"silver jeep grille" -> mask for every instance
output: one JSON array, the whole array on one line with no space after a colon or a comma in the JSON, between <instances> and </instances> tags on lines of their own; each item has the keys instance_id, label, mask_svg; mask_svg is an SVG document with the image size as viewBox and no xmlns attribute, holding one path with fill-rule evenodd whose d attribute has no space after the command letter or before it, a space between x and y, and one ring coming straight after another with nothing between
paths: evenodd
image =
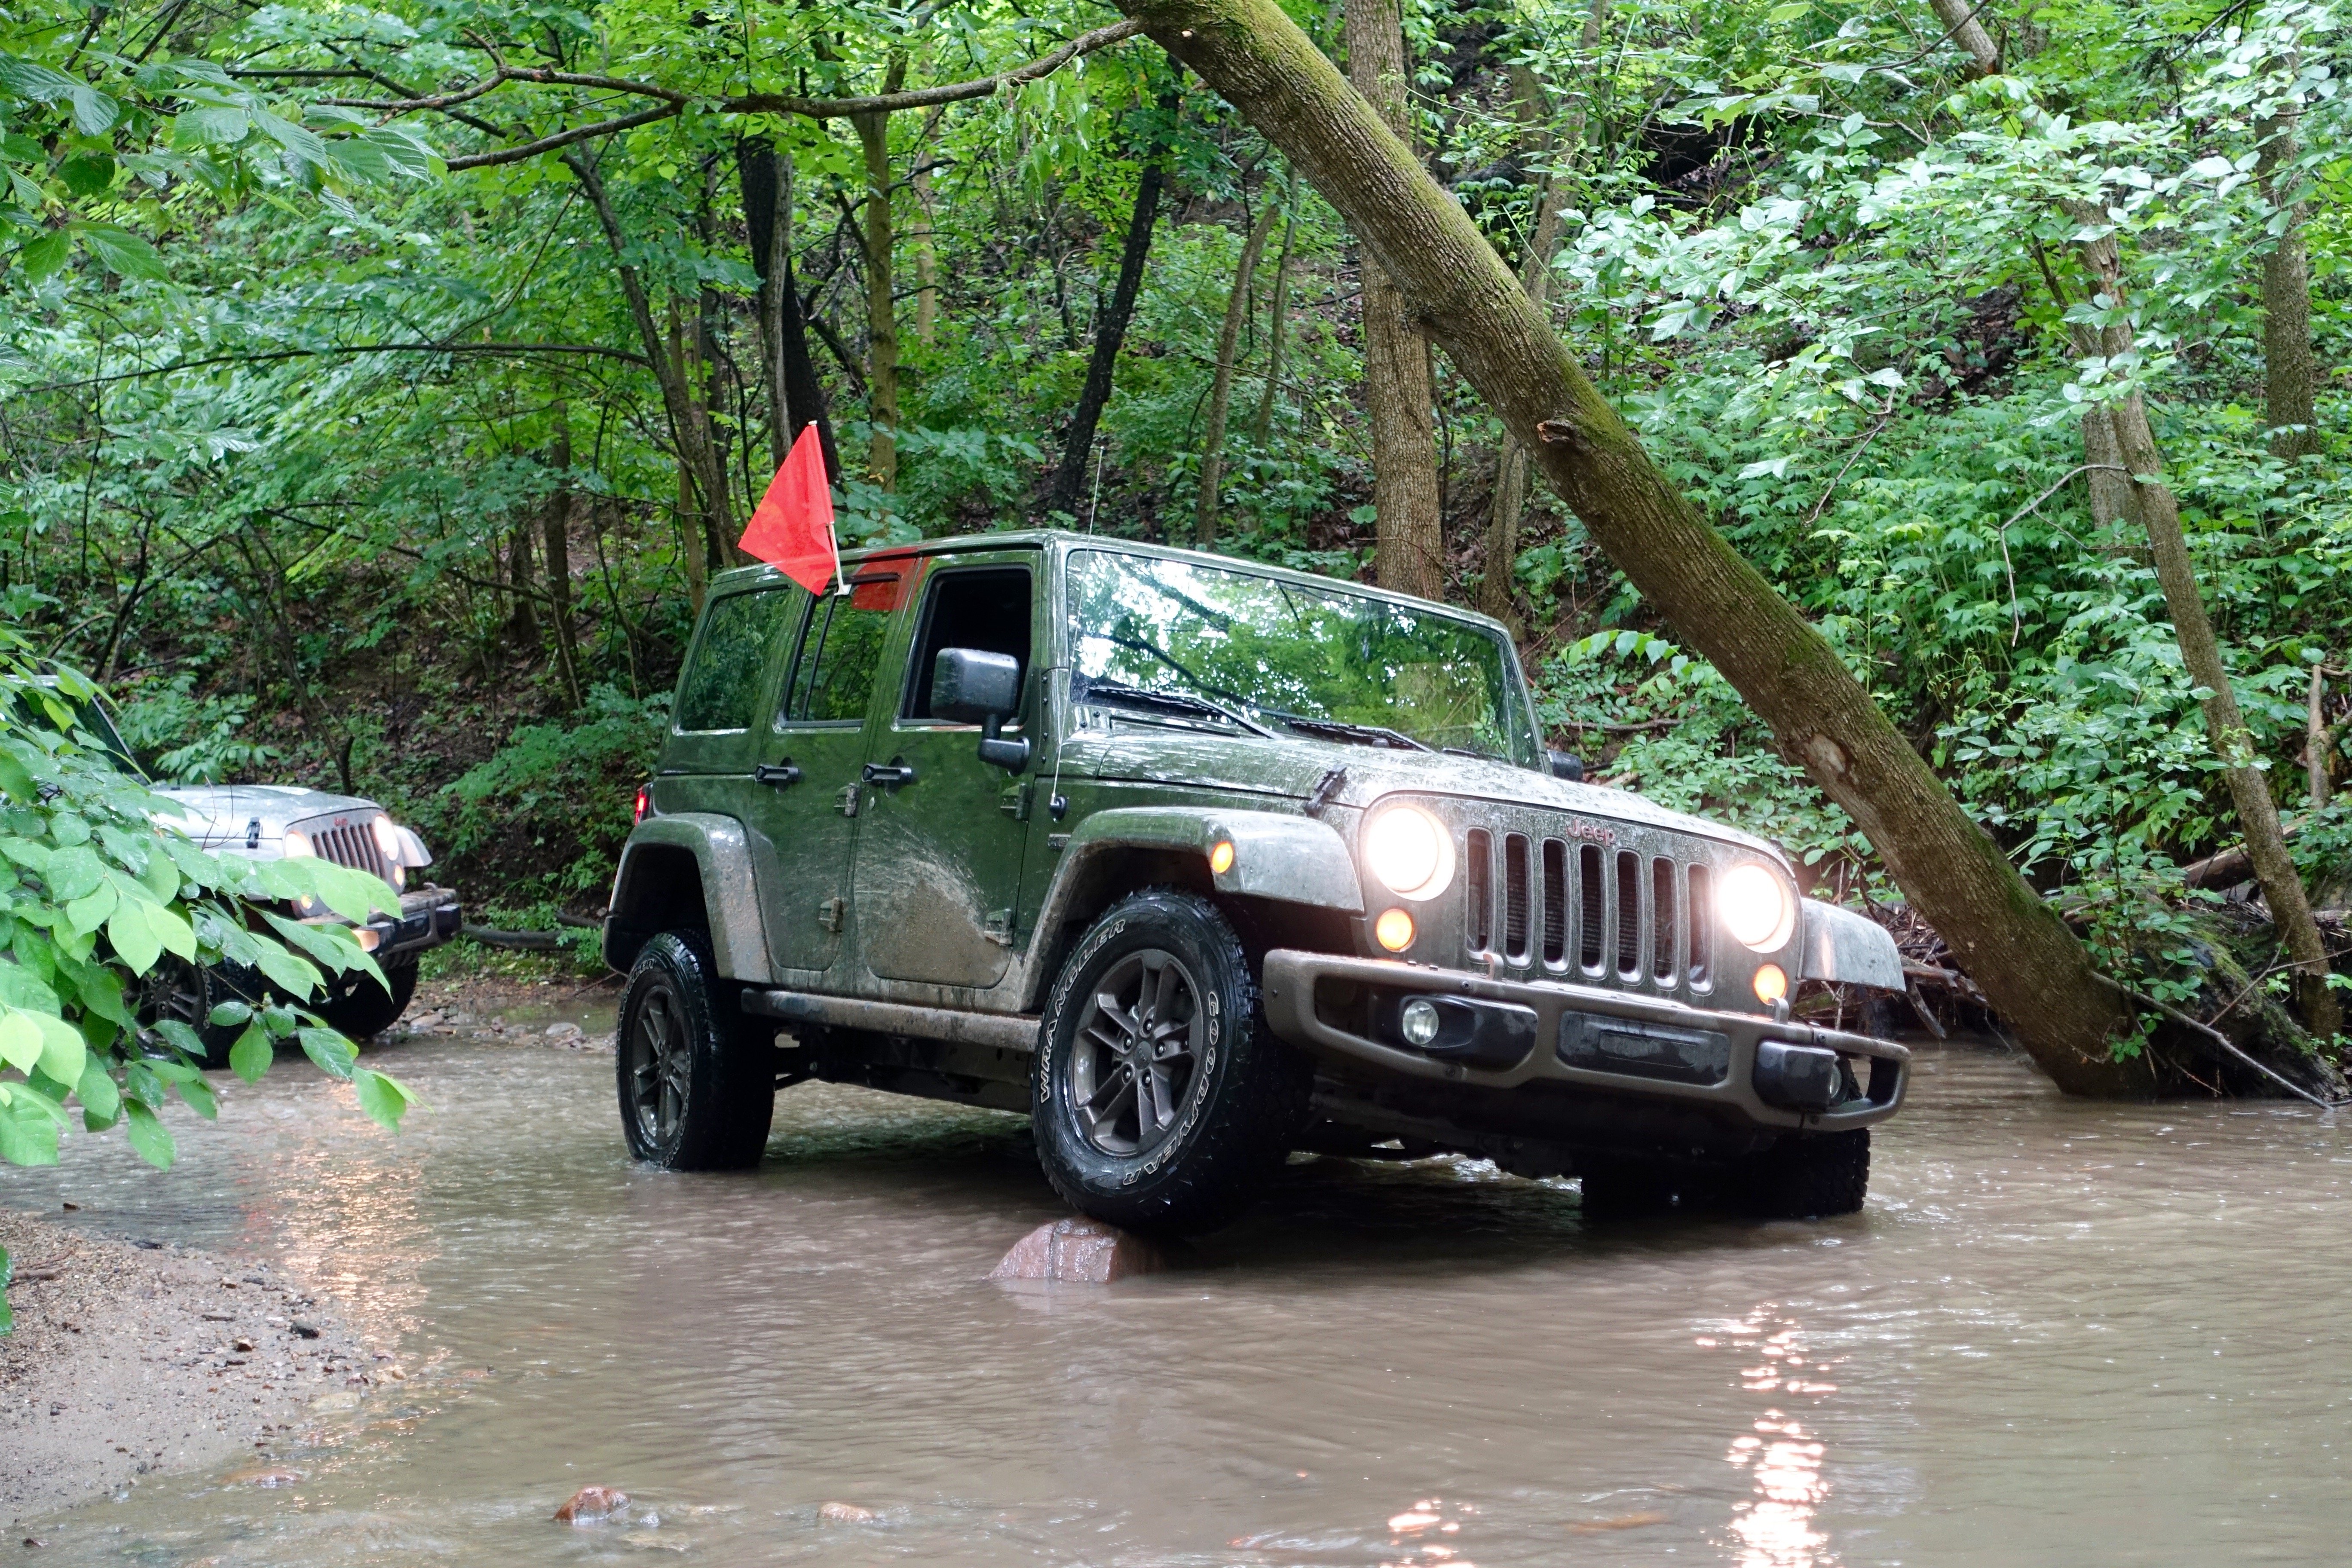
<instances>
[{"instance_id":1,"label":"silver jeep grille","mask_svg":"<svg viewBox=\"0 0 2352 1568\"><path fill-rule=\"evenodd\" d=\"M1578 975L1584 979L1674 989L1707 986L1713 960L1712 869L1706 859L1521 833L1473 827L1463 834L1465 950L1475 960Z\"/></svg>"},{"instance_id":2,"label":"silver jeep grille","mask_svg":"<svg viewBox=\"0 0 2352 1568\"><path fill-rule=\"evenodd\" d=\"M366 821L356 825L320 826L306 827L318 857L335 864L391 879L392 868L388 866Z\"/></svg>"}]
</instances>

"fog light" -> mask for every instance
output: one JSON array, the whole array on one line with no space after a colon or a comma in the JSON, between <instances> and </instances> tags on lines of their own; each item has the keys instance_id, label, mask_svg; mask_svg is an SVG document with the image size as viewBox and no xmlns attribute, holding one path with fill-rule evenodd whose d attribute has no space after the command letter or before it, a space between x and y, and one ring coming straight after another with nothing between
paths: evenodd
<instances>
[{"instance_id":1,"label":"fog light","mask_svg":"<svg viewBox=\"0 0 2352 1568\"><path fill-rule=\"evenodd\" d=\"M1759 1000L1769 1005L1778 1003L1787 995L1789 987L1786 973L1779 964L1767 963L1756 971L1753 981L1754 992Z\"/></svg>"},{"instance_id":2,"label":"fog light","mask_svg":"<svg viewBox=\"0 0 2352 1568\"><path fill-rule=\"evenodd\" d=\"M1222 876L1232 868L1235 860L1235 847L1230 840L1220 840L1212 847L1209 855L1209 864L1213 874Z\"/></svg>"},{"instance_id":3,"label":"fog light","mask_svg":"<svg viewBox=\"0 0 2352 1568\"><path fill-rule=\"evenodd\" d=\"M354 934L362 952L373 952L379 948L382 941L382 934L373 929L362 927L356 929Z\"/></svg>"},{"instance_id":4,"label":"fog light","mask_svg":"<svg viewBox=\"0 0 2352 1568\"><path fill-rule=\"evenodd\" d=\"M1377 941L1381 947L1390 952L1401 952L1410 947L1415 940L1415 925L1409 913L1401 908L1390 908L1376 919L1374 932Z\"/></svg>"},{"instance_id":5,"label":"fog light","mask_svg":"<svg viewBox=\"0 0 2352 1568\"><path fill-rule=\"evenodd\" d=\"M1417 997L1404 1003L1399 1014L1399 1030L1404 1041L1416 1047L1425 1047L1434 1041L1440 1032L1441 1019L1438 1008L1429 999Z\"/></svg>"}]
</instances>

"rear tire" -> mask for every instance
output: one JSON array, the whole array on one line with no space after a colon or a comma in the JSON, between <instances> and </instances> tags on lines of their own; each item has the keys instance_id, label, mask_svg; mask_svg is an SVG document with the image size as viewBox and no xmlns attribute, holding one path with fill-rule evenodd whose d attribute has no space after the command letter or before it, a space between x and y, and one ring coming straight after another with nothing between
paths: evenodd
<instances>
[{"instance_id":1,"label":"rear tire","mask_svg":"<svg viewBox=\"0 0 2352 1568\"><path fill-rule=\"evenodd\" d=\"M633 967L621 1006L615 1052L617 1092L625 1134L632 1157L670 1169L694 1171L742 1169L757 1166L764 1149L774 1107L773 1042L739 1013L735 987L719 977L705 938L698 931L672 931L656 936L645 945Z\"/></svg>"},{"instance_id":2,"label":"rear tire","mask_svg":"<svg viewBox=\"0 0 2352 1568\"><path fill-rule=\"evenodd\" d=\"M315 1010L326 1023L355 1042L375 1035L395 1023L412 1000L418 979L419 966L414 958L405 963L387 963L382 966L389 988L359 973L336 977Z\"/></svg>"},{"instance_id":3,"label":"rear tire","mask_svg":"<svg viewBox=\"0 0 2352 1568\"><path fill-rule=\"evenodd\" d=\"M1859 1212L1864 1205L1870 1164L1870 1133L1867 1128L1843 1131L1792 1135L1767 1152L1742 1161L1727 1184L1727 1194L1742 1209L1755 1217L1804 1219L1829 1217Z\"/></svg>"},{"instance_id":4,"label":"rear tire","mask_svg":"<svg viewBox=\"0 0 2352 1568\"><path fill-rule=\"evenodd\" d=\"M1033 1127L1042 1165L1054 1188L1074 1207L1107 1223L1146 1233L1194 1234L1224 1225L1255 1198L1283 1163L1305 1120L1311 1075L1305 1060L1275 1037L1265 1022L1250 959L1232 925L1213 903L1190 892L1162 887L1129 895L1100 917L1064 963L1049 997L1033 1074Z\"/></svg>"},{"instance_id":5,"label":"rear tire","mask_svg":"<svg viewBox=\"0 0 2352 1568\"><path fill-rule=\"evenodd\" d=\"M256 967L236 963L200 965L184 960L168 959L152 973L141 991L137 1012L140 1023L151 1026L170 1019L191 1026L203 1046L196 1060L205 1069L226 1069L230 1050L244 1032L246 1025L215 1026L208 1020L213 1008L232 1001L244 1002L257 1011L268 1000L268 985Z\"/></svg>"}]
</instances>

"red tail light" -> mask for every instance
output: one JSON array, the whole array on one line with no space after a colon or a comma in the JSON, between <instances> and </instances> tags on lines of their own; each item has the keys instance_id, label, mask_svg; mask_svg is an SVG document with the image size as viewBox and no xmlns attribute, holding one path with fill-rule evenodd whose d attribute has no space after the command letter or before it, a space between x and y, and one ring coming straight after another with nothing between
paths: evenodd
<instances>
[{"instance_id":1,"label":"red tail light","mask_svg":"<svg viewBox=\"0 0 2352 1568\"><path fill-rule=\"evenodd\" d=\"M653 813L649 785L641 785L635 792L633 809L633 824L641 823Z\"/></svg>"}]
</instances>

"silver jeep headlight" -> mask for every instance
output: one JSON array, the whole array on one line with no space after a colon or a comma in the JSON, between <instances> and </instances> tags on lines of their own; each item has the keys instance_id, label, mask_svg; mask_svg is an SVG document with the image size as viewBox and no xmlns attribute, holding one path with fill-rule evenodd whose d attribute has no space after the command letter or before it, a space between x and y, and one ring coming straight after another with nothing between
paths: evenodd
<instances>
[{"instance_id":1,"label":"silver jeep headlight","mask_svg":"<svg viewBox=\"0 0 2352 1568\"><path fill-rule=\"evenodd\" d=\"M1775 951L1785 944L1792 933L1796 914L1796 902L1776 876L1763 865L1751 862L1738 866L1723 877L1717 890L1717 909L1726 930L1745 946L1758 952Z\"/></svg>"},{"instance_id":2,"label":"silver jeep headlight","mask_svg":"<svg viewBox=\"0 0 2352 1568\"><path fill-rule=\"evenodd\" d=\"M1418 901L1435 898L1448 888L1455 872L1455 858L1451 836L1444 824L1423 807L1400 803L1379 809L1366 821L1360 836L1363 863L1373 877L1399 897Z\"/></svg>"}]
</instances>

